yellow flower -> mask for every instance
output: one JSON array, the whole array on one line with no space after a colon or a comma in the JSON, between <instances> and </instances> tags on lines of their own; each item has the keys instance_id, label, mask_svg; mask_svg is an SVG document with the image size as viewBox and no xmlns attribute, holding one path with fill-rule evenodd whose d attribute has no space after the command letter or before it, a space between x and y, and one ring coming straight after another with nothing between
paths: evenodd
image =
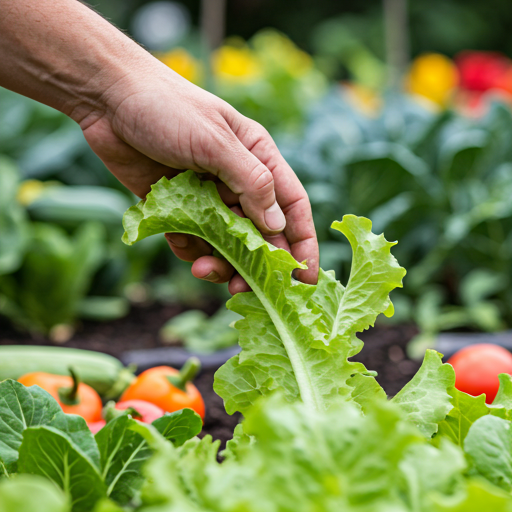
<instances>
[{"instance_id":1,"label":"yellow flower","mask_svg":"<svg viewBox=\"0 0 512 512\"><path fill-rule=\"evenodd\" d=\"M221 78L242 82L251 82L258 78L260 74L260 64L252 51L246 47L238 47L229 45L225 45L215 51L212 57L212 68L215 75Z\"/></svg>"},{"instance_id":2,"label":"yellow flower","mask_svg":"<svg viewBox=\"0 0 512 512\"><path fill-rule=\"evenodd\" d=\"M45 184L38 180L24 180L20 185L18 189L16 198L19 203L24 206L28 206L38 198L43 192L45 188Z\"/></svg>"},{"instance_id":3,"label":"yellow flower","mask_svg":"<svg viewBox=\"0 0 512 512\"><path fill-rule=\"evenodd\" d=\"M422 55L416 58L412 64L408 75L406 79L406 87L412 93L426 98L438 105L442 106L446 106L449 101L458 82L458 73L455 65L450 59L443 55L434 53Z\"/></svg>"},{"instance_id":4,"label":"yellow flower","mask_svg":"<svg viewBox=\"0 0 512 512\"><path fill-rule=\"evenodd\" d=\"M196 83L201 79L201 63L183 48L176 48L166 53L158 56L159 60L183 77L191 82Z\"/></svg>"}]
</instances>

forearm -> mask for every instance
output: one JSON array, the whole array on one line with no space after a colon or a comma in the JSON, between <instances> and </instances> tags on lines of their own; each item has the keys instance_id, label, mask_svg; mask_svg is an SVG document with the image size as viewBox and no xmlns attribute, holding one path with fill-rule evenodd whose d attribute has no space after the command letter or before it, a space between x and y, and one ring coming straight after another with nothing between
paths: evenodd
<instances>
[{"instance_id":1,"label":"forearm","mask_svg":"<svg viewBox=\"0 0 512 512\"><path fill-rule=\"evenodd\" d=\"M0 0L0 85L60 110L80 123L91 114L97 115L109 108L114 108L118 98L113 97L116 84L137 80L135 69L143 76L144 68L152 64L153 57L96 13L76 0Z\"/></svg>"}]
</instances>

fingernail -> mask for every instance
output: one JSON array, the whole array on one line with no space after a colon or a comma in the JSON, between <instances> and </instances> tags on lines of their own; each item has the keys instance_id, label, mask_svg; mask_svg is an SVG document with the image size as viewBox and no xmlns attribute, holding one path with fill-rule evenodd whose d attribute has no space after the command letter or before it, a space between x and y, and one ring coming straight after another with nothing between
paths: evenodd
<instances>
[{"instance_id":1,"label":"fingernail","mask_svg":"<svg viewBox=\"0 0 512 512\"><path fill-rule=\"evenodd\" d=\"M220 277L218 273L216 271L212 271L201 279L206 280L212 282L216 282L218 281Z\"/></svg>"},{"instance_id":2,"label":"fingernail","mask_svg":"<svg viewBox=\"0 0 512 512\"><path fill-rule=\"evenodd\" d=\"M279 205L275 202L272 206L265 210L264 216L265 222L267 226L270 230L277 231L283 230L286 225L286 220L284 215Z\"/></svg>"},{"instance_id":3,"label":"fingernail","mask_svg":"<svg viewBox=\"0 0 512 512\"><path fill-rule=\"evenodd\" d=\"M175 233L166 233L165 236L168 241L174 246L178 248L183 248L187 247L188 243L188 236L183 234Z\"/></svg>"}]
</instances>

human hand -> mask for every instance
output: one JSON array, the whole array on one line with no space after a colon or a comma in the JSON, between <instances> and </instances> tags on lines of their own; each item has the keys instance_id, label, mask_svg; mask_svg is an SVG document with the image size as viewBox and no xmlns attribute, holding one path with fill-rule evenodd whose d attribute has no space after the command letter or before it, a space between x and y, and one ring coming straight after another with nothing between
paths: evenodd
<instances>
[{"instance_id":1,"label":"human hand","mask_svg":"<svg viewBox=\"0 0 512 512\"><path fill-rule=\"evenodd\" d=\"M145 72L117 82L108 95L108 108L103 112L93 112L80 121L81 127L90 146L115 176L138 196L143 197L150 191L150 186L163 176L172 177L182 170L189 169L204 173L216 182L219 193L224 202L239 214L249 217L267 240L275 246L289 250L298 261L307 260L308 270L297 270L297 279L307 283L316 283L318 272L318 247L309 200L303 187L293 171L283 158L269 134L261 125L243 116L224 101L190 83L152 57ZM248 286L227 261L212 256L212 248L202 240L185 234L166 234L169 245L177 257L186 261L193 261L192 272L195 277L218 283L230 281L229 290L232 294L249 290Z\"/></svg>"},{"instance_id":2,"label":"human hand","mask_svg":"<svg viewBox=\"0 0 512 512\"><path fill-rule=\"evenodd\" d=\"M318 247L309 200L299 180L280 154L269 134L258 124L243 116L225 102L185 80L80 2L65 0L17 0L15 5L7 0L0 0L0 6L6 5L6 15L0 18L0 56L4 65L0 69L0 84L65 112L79 123L89 144L111 172L134 193L144 198L151 186L163 176L171 177L185 168L205 173L216 181L220 195L227 205L250 218L268 241L277 246L289 250L298 261L307 260L308 269L297 271L297 278L307 283L316 283L318 271ZM171 249L179 258L193 262L192 271L196 277L220 283L230 280L229 290L233 293L248 290L247 286L228 263L212 256L212 248L199 239L180 234L167 235Z\"/></svg>"}]
</instances>

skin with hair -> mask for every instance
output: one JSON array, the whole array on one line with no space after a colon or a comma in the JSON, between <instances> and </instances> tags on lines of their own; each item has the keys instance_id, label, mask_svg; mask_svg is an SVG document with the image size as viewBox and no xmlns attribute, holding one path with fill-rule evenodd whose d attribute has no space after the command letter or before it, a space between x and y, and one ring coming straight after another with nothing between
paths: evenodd
<instances>
[{"instance_id":1,"label":"skin with hair","mask_svg":"<svg viewBox=\"0 0 512 512\"><path fill-rule=\"evenodd\" d=\"M169 178L186 169L192 169L215 181L223 201L239 214L249 217L270 243L290 251L298 261L307 260L308 269L298 271L296 277L306 283L316 283L318 271L318 246L308 197L298 178L282 156L268 132L260 125L242 115L224 101L192 84L163 64L92 10L76 0L0 0L0 85L53 107L73 118L80 126L88 143L110 171L130 190L142 198L148 193L151 185L164 176ZM227 262L211 255L212 249L203 241L187 235L169 233L166 237L176 257L193 262L192 273L196 277L219 283L230 281L229 290L233 293L247 290L248 286Z\"/></svg>"}]
</instances>

